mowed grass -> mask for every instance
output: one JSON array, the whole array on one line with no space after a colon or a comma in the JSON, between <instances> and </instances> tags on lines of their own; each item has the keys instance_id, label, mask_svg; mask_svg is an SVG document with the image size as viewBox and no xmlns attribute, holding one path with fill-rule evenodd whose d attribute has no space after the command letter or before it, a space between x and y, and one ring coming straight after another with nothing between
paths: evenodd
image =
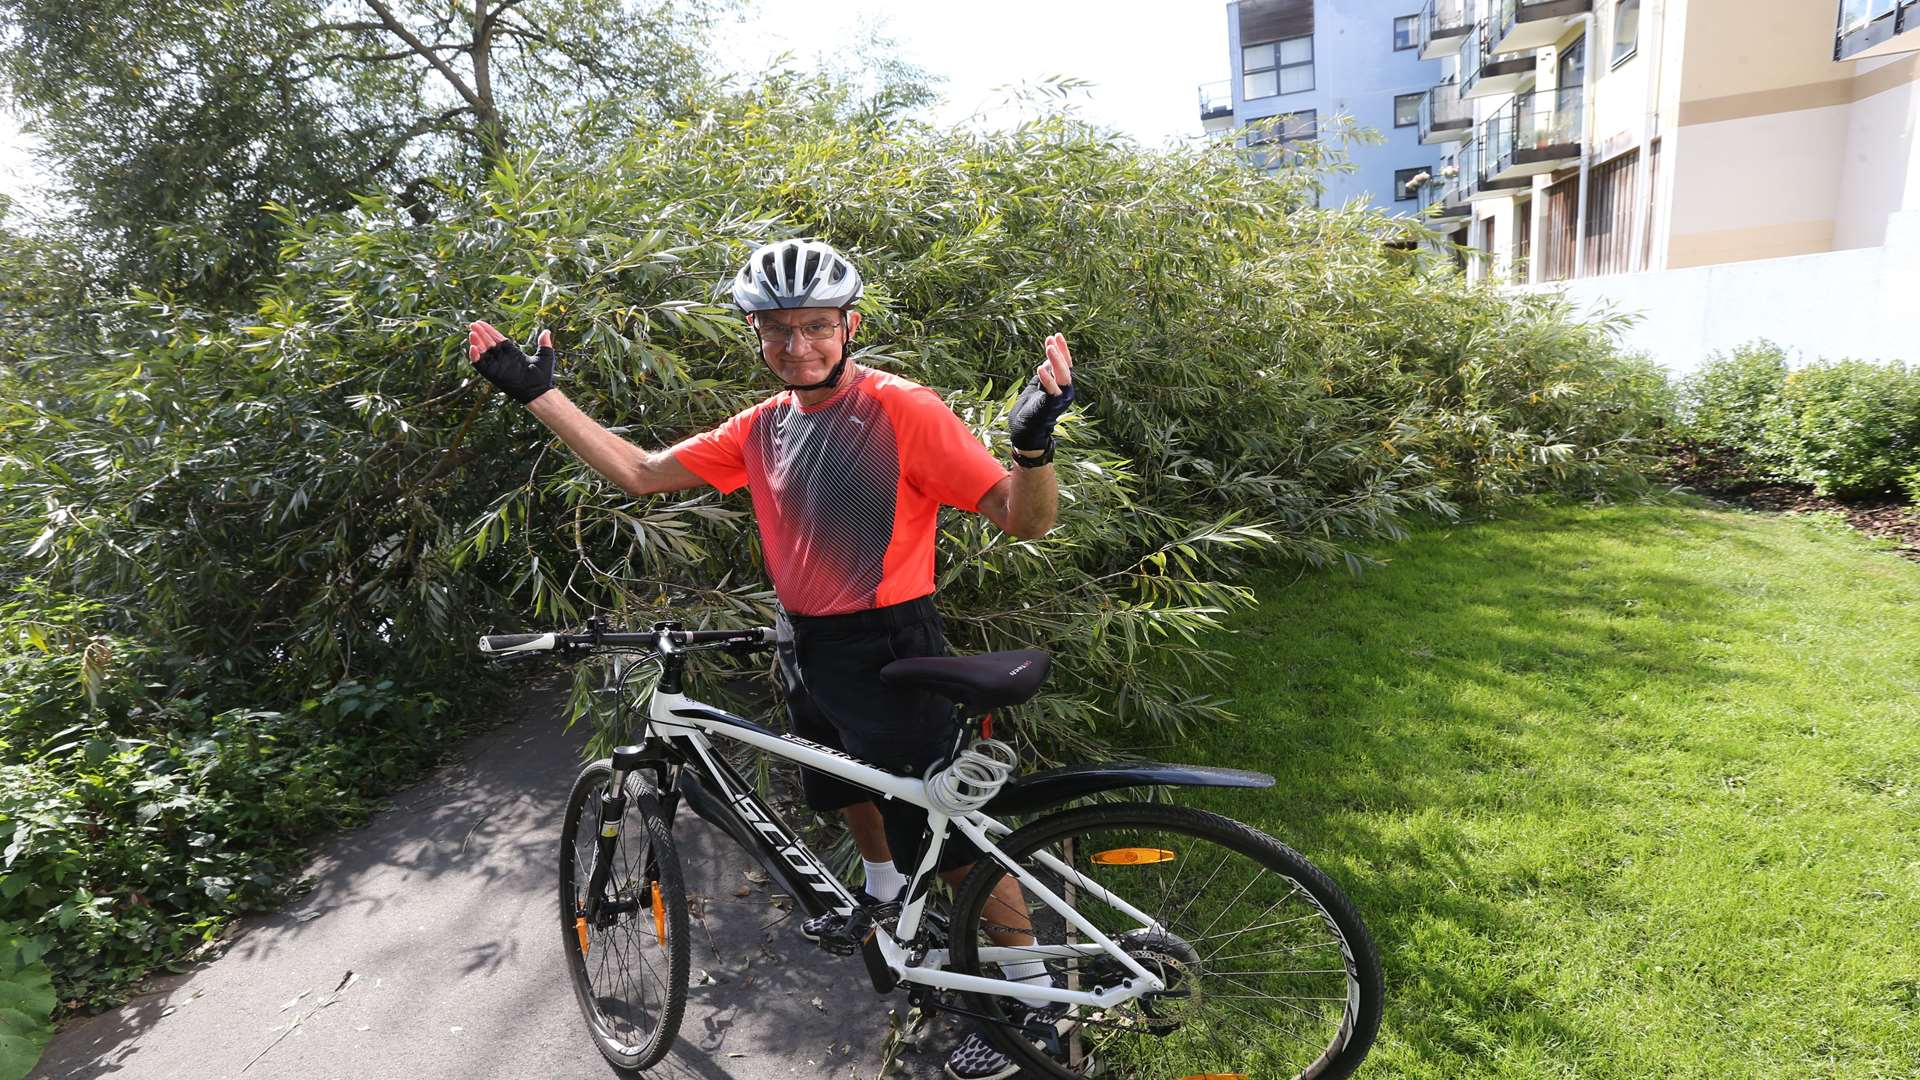
<instances>
[{"instance_id":1,"label":"mowed grass","mask_svg":"<svg viewBox=\"0 0 1920 1080\"><path fill-rule=\"evenodd\" d=\"M1818 519L1760 517L1692 506L1532 507L1501 520L1432 530L1382 552L1392 563L1358 578L1330 572L1263 582L1262 603L1217 642L1235 657L1227 692L1245 719L1166 756L1271 771L1280 783L1269 792L1184 792L1180 798L1262 826L1302 851L1344 885L1374 932L1386 970L1388 1007L1381 1037L1362 1077L1920 1078L1920 568Z\"/></svg>"}]
</instances>

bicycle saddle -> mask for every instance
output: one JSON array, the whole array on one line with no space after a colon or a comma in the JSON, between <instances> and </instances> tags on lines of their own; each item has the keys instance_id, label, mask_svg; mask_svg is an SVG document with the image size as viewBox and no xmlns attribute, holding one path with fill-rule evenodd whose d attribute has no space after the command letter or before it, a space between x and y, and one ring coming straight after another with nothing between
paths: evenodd
<instances>
[{"instance_id":1,"label":"bicycle saddle","mask_svg":"<svg viewBox=\"0 0 1920 1080\"><path fill-rule=\"evenodd\" d=\"M1050 671L1050 656L1045 652L1034 649L959 656L911 658L893 661L880 669L880 678L890 686L928 690L955 701L971 713L982 713L991 709L1019 704L1034 696Z\"/></svg>"}]
</instances>

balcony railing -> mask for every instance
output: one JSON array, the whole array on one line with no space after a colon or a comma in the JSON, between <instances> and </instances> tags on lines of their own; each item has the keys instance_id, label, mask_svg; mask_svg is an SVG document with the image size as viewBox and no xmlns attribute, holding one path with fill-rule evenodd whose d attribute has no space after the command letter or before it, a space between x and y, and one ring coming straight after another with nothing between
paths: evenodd
<instances>
[{"instance_id":1,"label":"balcony railing","mask_svg":"<svg viewBox=\"0 0 1920 1080\"><path fill-rule=\"evenodd\" d=\"M1443 165L1441 170L1425 188L1423 208L1436 220L1456 219L1470 215L1470 191L1473 180L1471 165L1471 142L1463 145L1463 154ZM1449 165L1459 170L1455 176L1448 177L1443 174ZM1462 158L1466 159L1463 167Z\"/></svg>"},{"instance_id":2,"label":"balcony railing","mask_svg":"<svg viewBox=\"0 0 1920 1080\"><path fill-rule=\"evenodd\" d=\"M1875 47L1901 34L1920 28L1920 0L1843 0L1840 8L1834 55L1835 60L1845 60ZM1920 46L1896 46L1895 49Z\"/></svg>"},{"instance_id":3,"label":"balcony railing","mask_svg":"<svg viewBox=\"0 0 1920 1080\"><path fill-rule=\"evenodd\" d=\"M1554 43L1580 17L1592 11L1594 0L1500 0L1491 20L1493 32L1489 51L1495 54L1528 53Z\"/></svg>"},{"instance_id":4,"label":"balcony railing","mask_svg":"<svg viewBox=\"0 0 1920 1080\"><path fill-rule=\"evenodd\" d=\"M1422 96L1419 114L1419 141L1425 144L1434 144L1471 138L1473 124L1471 104L1460 97L1457 84L1453 79L1448 79Z\"/></svg>"},{"instance_id":5,"label":"balcony railing","mask_svg":"<svg viewBox=\"0 0 1920 1080\"><path fill-rule=\"evenodd\" d=\"M1427 0L1421 14L1419 26L1419 55L1421 59L1437 59L1456 54L1471 28L1466 16L1466 0Z\"/></svg>"},{"instance_id":6,"label":"balcony railing","mask_svg":"<svg viewBox=\"0 0 1920 1080\"><path fill-rule=\"evenodd\" d=\"M1532 56L1506 57L1496 55L1492 48L1493 25L1487 20L1481 20L1466 38L1460 60L1461 94L1463 98L1482 98L1514 93L1531 84L1534 78L1535 62Z\"/></svg>"},{"instance_id":7,"label":"balcony railing","mask_svg":"<svg viewBox=\"0 0 1920 1080\"><path fill-rule=\"evenodd\" d=\"M1554 108L1551 118L1544 131L1545 141L1543 145L1558 146L1578 146L1582 143L1584 128L1584 87L1577 85L1558 88L1554 93Z\"/></svg>"},{"instance_id":8,"label":"balcony railing","mask_svg":"<svg viewBox=\"0 0 1920 1080\"><path fill-rule=\"evenodd\" d=\"M1482 125L1480 144L1481 177L1485 184L1520 180L1579 161L1584 117L1582 87L1570 86L1547 95L1531 92L1521 94ZM1543 107L1550 101L1553 107L1550 112Z\"/></svg>"},{"instance_id":9,"label":"balcony railing","mask_svg":"<svg viewBox=\"0 0 1920 1080\"><path fill-rule=\"evenodd\" d=\"M1231 116L1233 112L1233 104L1230 79L1200 85L1198 89L1201 119L1205 122Z\"/></svg>"}]
</instances>

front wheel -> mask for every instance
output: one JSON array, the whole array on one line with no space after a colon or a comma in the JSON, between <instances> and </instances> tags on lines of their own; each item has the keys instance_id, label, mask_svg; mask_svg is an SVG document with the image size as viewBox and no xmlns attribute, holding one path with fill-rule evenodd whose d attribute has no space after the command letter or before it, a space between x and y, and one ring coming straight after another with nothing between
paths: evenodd
<instances>
[{"instance_id":1,"label":"front wheel","mask_svg":"<svg viewBox=\"0 0 1920 1080\"><path fill-rule=\"evenodd\" d=\"M1031 1075L1071 1079L1094 1074L1147 1078L1211 1076L1340 1080L1357 1069L1377 1034L1384 1000L1377 952L1351 903L1326 875L1285 844L1238 822L1199 810L1155 804L1119 804L1068 810L1031 823L998 844L1009 857L1166 986L1109 1009L1058 1006L1035 1017L1013 998L969 994L969 1006L1001 1022L986 1025L988 1037ZM962 973L1048 981L1068 989L1096 992L1136 978L1132 968L1109 954L990 859L982 859L963 883L955 900L952 958Z\"/></svg>"},{"instance_id":2,"label":"front wheel","mask_svg":"<svg viewBox=\"0 0 1920 1080\"><path fill-rule=\"evenodd\" d=\"M670 1048L682 1019L688 986L688 918L680 862L653 787L631 774L624 787L626 803L617 834L604 846L601 831L602 805L614 775L607 760L588 764L576 780L565 811L559 870L559 894L563 948L579 1004L597 1048L610 1063L625 1071L645 1070L660 1061ZM604 849L607 873L597 918L589 915L590 882Z\"/></svg>"}]
</instances>

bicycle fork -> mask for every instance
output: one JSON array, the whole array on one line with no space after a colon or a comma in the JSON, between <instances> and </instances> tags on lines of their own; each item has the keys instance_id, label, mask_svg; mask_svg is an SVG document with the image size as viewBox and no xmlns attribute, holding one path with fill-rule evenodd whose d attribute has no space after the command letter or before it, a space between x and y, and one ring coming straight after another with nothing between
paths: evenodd
<instances>
[{"instance_id":1,"label":"bicycle fork","mask_svg":"<svg viewBox=\"0 0 1920 1080\"><path fill-rule=\"evenodd\" d=\"M643 902L639 895L612 899L605 894L611 873L614 853L621 836L627 807L626 782L636 762L622 760L626 755L616 752L612 776L600 802L596 824L595 857L588 881L585 901L576 905L575 924L583 956L589 951L590 931L610 926L621 917L638 912ZM643 869L642 886L646 894L645 902L654 917L657 940L664 940L664 918L658 886L658 872L653 851L649 849Z\"/></svg>"}]
</instances>

